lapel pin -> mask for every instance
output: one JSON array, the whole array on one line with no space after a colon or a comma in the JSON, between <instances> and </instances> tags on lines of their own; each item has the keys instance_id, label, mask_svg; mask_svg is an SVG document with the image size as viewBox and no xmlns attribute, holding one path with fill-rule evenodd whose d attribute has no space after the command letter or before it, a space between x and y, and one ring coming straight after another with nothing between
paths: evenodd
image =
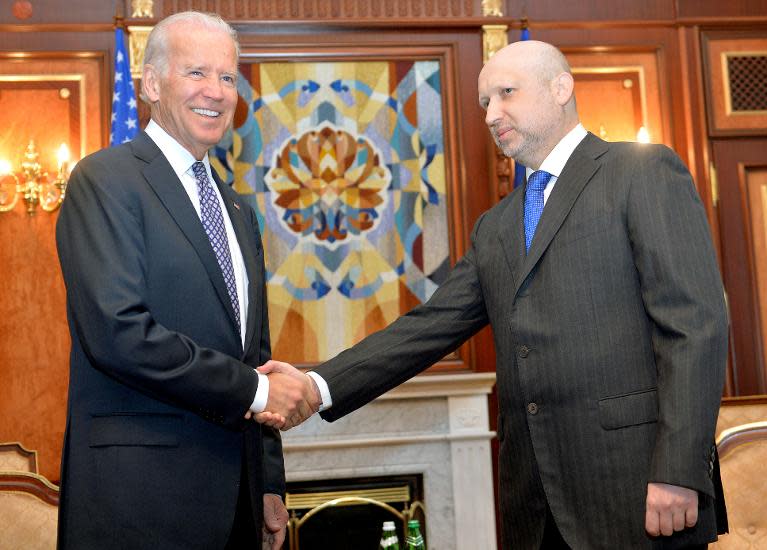
<instances>
[{"instance_id":1,"label":"lapel pin","mask_svg":"<svg viewBox=\"0 0 767 550\"><path fill-rule=\"evenodd\" d=\"M240 210L240 206L235 202L233 202L233 206L239 211Z\"/></svg>"}]
</instances>

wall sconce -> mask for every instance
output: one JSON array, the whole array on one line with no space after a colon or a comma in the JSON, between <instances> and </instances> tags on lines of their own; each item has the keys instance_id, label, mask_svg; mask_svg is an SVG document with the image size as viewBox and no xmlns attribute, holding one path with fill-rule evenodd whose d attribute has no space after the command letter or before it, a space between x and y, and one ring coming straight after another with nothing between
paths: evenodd
<instances>
[{"instance_id":1,"label":"wall sconce","mask_svg":"<svg viewBox=\"0 0 767 550\"><path fill-rule=\"evenodd\" d=\"M30 216L35 215L38 203L45 212L52 212L59 208L64 199L69 175L69 151L66 145L62 144L57 153L58 165L57 177L51 182L47 172L43 172L38 160L39 155L31 139L24 155L25 159L21 165L21 179L13 172L10 163L5 160L0 160L0 212L8 212L14 208L20 196L24 198L27 208L27 212Z\"/></svg>"}]
</instances>

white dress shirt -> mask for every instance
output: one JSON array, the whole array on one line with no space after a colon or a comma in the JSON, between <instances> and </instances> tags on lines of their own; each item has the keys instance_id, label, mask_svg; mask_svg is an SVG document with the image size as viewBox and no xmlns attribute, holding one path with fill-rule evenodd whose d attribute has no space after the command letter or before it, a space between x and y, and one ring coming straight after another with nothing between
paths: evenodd
<instances>
[{"instance_id":1,"label":"white dress shirt","mask_svg":"<svg viewBox=\"0 0 767 550\"><path fill-rule=\"evenodd\" d=\"M544 190L544 206L548 199L559 176L574 150L587 135L586 129L579 122L572 130L565 135L544 160L539 169L547 172L553 175ZM536 170L526 167L526 180Z\"/></svg>"},{"instance_id":2,"label":"white dress shirt","mask_svg":"<svg viewBox=\"0 0 767 550\"><path fill-rule=\"evenodd\" d=\"M201 217L199 193L196 178L192 170L192 165L197 161L191 153L151 119L145 130L166 158L181 182L198 216ZM221 209L223 217L226 235L230 250L240 311L240 335L243 346L245 341L247 312L248 312L248 295L247 290L249 281L242 253L227 210L225 204L212 176L207 152L202 160ZM258 373L259 382L255 398L251 408L254 412L260 412L264 410L267 401L269 384L266 376Z\"/></svg>"}]
</instances>

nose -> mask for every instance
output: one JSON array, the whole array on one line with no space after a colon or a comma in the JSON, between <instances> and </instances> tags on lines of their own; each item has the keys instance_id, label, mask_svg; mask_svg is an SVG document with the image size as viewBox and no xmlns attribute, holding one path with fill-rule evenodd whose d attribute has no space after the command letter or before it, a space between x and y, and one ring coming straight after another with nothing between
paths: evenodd
<instances>
[{"instance_id":1,"label":"nose","mask_svg":"<svg viewBox=\"0 0 767 550\"><path fill-rule=\"evenodd\" d=\"M221 80L221 79L216 76L210 76L206 81L206 85L204 89L204 95L209 98L215 100L221 100L224 96L224 85Z\"/></svg>"},{"instance_id":2,"label":"nose","mask_svg":"<svg viewBox=\"0 0 767 550\"><path fill-rule=\"evenodd\" d=\"M502 117L502 114L499 107L498 103L497 98L491 97L487 106L486 111L485 121L487 126L491 127L497 123Z\"/></svg>"}]
</instances>

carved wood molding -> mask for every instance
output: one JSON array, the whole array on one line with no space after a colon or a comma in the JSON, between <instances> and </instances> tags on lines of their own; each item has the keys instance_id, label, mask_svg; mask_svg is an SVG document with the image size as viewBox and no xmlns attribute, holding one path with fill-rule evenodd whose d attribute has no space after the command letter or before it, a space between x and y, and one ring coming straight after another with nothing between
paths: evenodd
<instances>
[{"instance_id":1,"label":"carved wood molding","mask_svg":"<svg viewBox=\"0 0 767 550\"><path fill-rule=\"evenodd\" d=\"M505 0L122 0L122 10L126 15L126 22L135 25L150 24L175 13L189 10L214 12L231 22L255 22L262 21L310 24L344 25L348 24L382 26L479 26L493 22L514 23L506 17Z\"/></svg>"},{"instance_id":2,"label":"carved wood molding","mask_svg":"<svg viewBox=\"0 0 767 550\"><path fill-rule=\"evenodd\" d=\"M508 38L507 33L508 29L508 25L483 25L483 62L487 62L496 52L504 47L508 44Z\"/></svg>"},{"instance_id":3,"label":"carved wood molding","mask_svg":"<svg viewBox=\"0 0 767 550\"><path fill-rule=\"evenodd\" d=\"M129 55L131 76L135 79L139 79L142 75L144 54L149 35L153 27L151 26L134 26L130 25L128 29Z\"/></svg>"},{"instance_id":4,"label":"carved wood molding","mask_svg":"<svg viewBox=\"0 0 767 550\"><path fill-rule=\"evenodd\" d=\"M156 0L154 8L155 17L161 18L178 12L192 9L204 11L215 11L228 20L292 19L359 18L416 18L475 17L483 15L483 0L289 0ZM498 0L494 0L491 4L499 4Z\"/></svg>"}]
</instances>

